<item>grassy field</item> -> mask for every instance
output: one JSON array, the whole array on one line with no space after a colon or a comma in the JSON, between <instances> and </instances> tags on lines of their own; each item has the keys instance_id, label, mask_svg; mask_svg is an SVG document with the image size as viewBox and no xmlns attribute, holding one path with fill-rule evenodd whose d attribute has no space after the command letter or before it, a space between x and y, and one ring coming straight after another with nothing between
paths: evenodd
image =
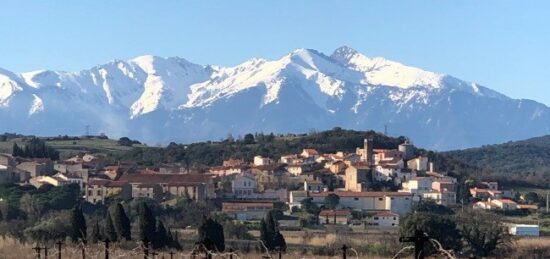
<instances>
[{"instance_id":1,"label":"grassy field","mask_svg":"<svg viewBox=\"0 0 550 259\"><path fill-rule=\"evenodd\" d=\"M104 154L129 150L133 147L123 146L119 145L116 140L108 139L83 139L85 138L77 140L46 140L47 145L51 146L60 152L61 158L65 158L73 154L86 151L87 152L97 153ZM6 141L0 141L0 153L11 153L14 141L20 146L24 146L25 141L21 138L17 138ZM143 146L141 145L133 145L136 146Z\"/></svg>"},{"instance_id":2,"label":"grassy field","mask_svg":"<svg viewBox=\"0 0 550 259\"><path fill-rule=\"evenodd\" d=\"M539 238L519 238L515 240L506 258L548 258L550 255L550 237L541 237ZM8 238L0 239L0 259L28 259L37 258L35 250L32 249L35 244L23 244ZM326 239L317 239L315 246L304 246L299 249L291 247L289 252L283 254L281 258L296 259L333 259L342 258L341 253L330 255L314 255L313 250L318 247L330 246L333 238L339 238L329 233ZM139 245L134 243L127 244L125 248L118 244L111 244L109 250L110 258L143 258L143 254ZM77 245L67 242L62 246L61 253L61 258L82 258L82 249ZM96 245L89 245L84 251L86 258L91 259L105 258L105 247L101 244ZM232 258L249 259L260 259L268 255L265 253L260 253L254 250L246 252L241 250L237 250ZM359 253L356 254L353 249L349 251L347 258L371 258L375 259L384 258L391 258L392 255L387 256ZM46 245L42 244L39 246L49 246L48 258L57 258L58 254L56 247L52 244ZM191 258L191 251L189 249L176 253L173 258ZM170 258L169 251L156 251L158 255L154 258ZM225 253L214 254L212 258L229 258L229 254L227 250ZM277 253L270 253L271 258L278 258ZM196 259L205 258L197 256ZM503 258L501 257L488 257L491 258ZM444 258L442 257L433 257L436 258Z\"/></svg>"}]
</instances>

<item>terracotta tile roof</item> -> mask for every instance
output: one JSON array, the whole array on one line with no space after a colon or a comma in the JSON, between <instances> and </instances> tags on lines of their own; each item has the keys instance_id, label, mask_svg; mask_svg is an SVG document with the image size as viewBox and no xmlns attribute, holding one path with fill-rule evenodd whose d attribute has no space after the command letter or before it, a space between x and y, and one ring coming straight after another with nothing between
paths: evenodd
<instances>
[{"instance_id":1,"label":"terracotta tile roof","mask_svg":"<svg viewBox=\"0 0 550 259\"><path fill-rule=\"evenodd\" d=\"M538 207L537 205L519 204L517 205L518 209L531 209L535 210L539 208Z\"/></svg>"},{"instance_id":2,"label":"terracotta tile roof","mask_svg":"<svg viewBox=\"0 0 550 259\"><path fill-rule=\"evenodd\" d=\"M399 217L399 215L390 211L379 211L381 212L377 212L374 216L381 217Z\"/></svg>"},{"instance_id":3,"label":"terracotta tile roof","mask_svg":"<svg viewBox=\"0 0 550 259\"><path fill-rule=\"evenodd\" d=\"M123 187L123 186L128 184L128 182L124 181L112 181L105 185L108 187Z\"/></svg>"},{"instance_id":4,"label":"terracotta tile roof","mask_svg":"<svg viewBox=\"0 0 550 259\"><path fill-rule=\"evenodd\" d=\"M122 175L119 179L121 181L126 181L130 183L142 183L163 184L179 182L182 183L207 183L211 179L212 175L198 174L173 174L151 173L136 173L134 174L126 174Z\"/></svg>"},{"instance_id":5,"label":"terracotta tile roof","mask_svg":"<svg viewBox=\"0 0 550 259\"><path fill-rule=\"evenodd\" d=\"M369 197L400 196L412 196L412 194L411 193L403 192L362 192L342 191L339 191L335 192L328 192L310 193L308 194L312 197L323 197L327 196L332 193L333 193L341 197Z\"/></svg>"},{"instance_id":6,"label":"terracotta tile roof","mask_svg":"<svg viewBox=\"0 0 550 259\"><path fill-rule=\"evenodd\" d=\"M89 179L88 184L90 186L104 186L111 182L110 180L102 179Z\"/></svg>"},{"instance_id":7,"label":"terracotta tile roof","mask_svg":"<svg viewBox=\"0 0 550 259\"><path fill-rule=\"evenodd\" d=\"M492 201L499 201L506 204L516 204L516 202L512 200L508 199L496 199Z\"/></svg>"},{"instance_id":8,"label":"terracotta tile roof","mask_svg":"<svg viewBox=\"0 0 550 259\"><path fill-rule=\"evenodd\" d=\"M351 215L351 211L349 210L322 210L319 214L319 216L324 217L344 216L348 216Z\"/></svg>"},{"instance_id":9,"label":"terracotta tile roof","mask_svg":"<svg viewBox=\"0 0 550 259\"><path fill-rule=\"evenodd\" d=\"M307 148L308 149L304 149L303 152L307 153L309 155L319 155L319 152L316 150L315 149Z\"/></svg>"}]
</instances>

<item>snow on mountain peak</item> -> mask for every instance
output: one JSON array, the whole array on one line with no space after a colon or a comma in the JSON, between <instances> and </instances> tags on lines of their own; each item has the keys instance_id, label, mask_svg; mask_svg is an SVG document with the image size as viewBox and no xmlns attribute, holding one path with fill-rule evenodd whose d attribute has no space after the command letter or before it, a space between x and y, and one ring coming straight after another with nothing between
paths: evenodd
<instances>
[{"instance_id":1,"label":"snow on mountain peak","mask_svg":"<svg viewBox=\"0 0 550 259\"><path fill-rule=\"evenodd\" d=\"M18 92L23 90L22 86L19 84L17 76L11 72L0 68L0 107L7 106L9 103L10 98L12 97L14 93Z\"/></svg>"},{"instance_id":2,"label":"snow on mountain peak","mask_svg":"<svg viewBox=\"0 0 550 259\"><path fill-rule=\"evenodd\" d=\"M341 64L353 70L361 72L365 77L364 83L374 85L383 85L404 88L408 88L418 86L427 86L435 88L442 87L441 81L444 75L439 74L427 71L414 67L407 66L397 62L391 61L381 57L370 58L348 47L343 46L335 50L331 56L335 60Z\"/></svg>"}]
</instances>

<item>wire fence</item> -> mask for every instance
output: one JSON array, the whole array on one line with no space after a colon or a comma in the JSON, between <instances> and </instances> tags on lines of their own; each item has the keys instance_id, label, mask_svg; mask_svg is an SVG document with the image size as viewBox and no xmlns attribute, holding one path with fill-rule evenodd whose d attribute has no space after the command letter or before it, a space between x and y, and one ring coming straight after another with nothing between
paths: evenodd
<instances>
[{"instance_id":1,"label":"wire fence","mask_svg":"<svg viewBox=\"0 0 550 259\"><path fill-rule=\"evenodd\" d=\"M74 259L97 259L102 258L107 259L130 258L158 259L238 259L251 258L248 254L231 248L223 252L210 250L202 244L198 243L194 245L190 251L179 251L153 250L150 246L148 242L142 242L133 248L125 248L116 243L112 243L105 241L101 243L89 245L82 242L76 245L67 245L60 241L52 245L46 246L37 245L33 247L34 257L25 256L25 258L52 259L63 259L67 258ZM414 259L424 259L424 252L429 245L434 248L436 256L445 258L454 259L456 258L452 251L445 250L439 241L429 237L423 232L418 232L412 237L405 237L401 238L401 242L411 242L415 245L405 246L392 257L394 259L408 257L412 254ZM253 241L263 248L256 258L267 259L298 258L309 259L305 256L296 257L296 254L285 253L283 249L276 249L270 251L262 241ZM357 259L361 258L357 250L347 245L343 245L338 254L327 258Z\"/></svg>"}]
</instances>

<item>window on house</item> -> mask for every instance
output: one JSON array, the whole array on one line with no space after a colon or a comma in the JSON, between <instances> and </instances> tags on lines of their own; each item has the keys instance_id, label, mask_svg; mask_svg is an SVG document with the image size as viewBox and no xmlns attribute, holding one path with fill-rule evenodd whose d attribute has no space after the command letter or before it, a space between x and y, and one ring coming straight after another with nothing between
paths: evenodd
<instances>
[{"instance_id":1,"label":"window on house","mask_svg":"<svg viewBox=\"0 0 550 259\"><path fill-rule=\"evenodd\" d=\"M374 217L374 220L378 220L379 218L378 217Z\"/></svg>"},{"instance_id":2,"label":"window on house","mask_svg":"<svg viewBox=\"0 0 550 259\"><path fill-rule=\"evenodd\" d=\"M359 200L359 198L355 197L354 200Z\"/></svg>"},{"instance_id":3,"label":"window on house","mask_svg":"<svg viewBox=\"0 0 550 259\"><path fill-rule=\"evenodd\" d=\"M394 197L391 197L391 200L394 200Z\"/></svg>"},{"instance_id":4,"label":"window on house","mask_svg":"<svg viewBox=\"0 0 550 259\"><path fill-rule=\"evenodd\" d=\"M382 198L378 198L379 201L382 201L384 199Z\"/></svg>"}]
</instances>

